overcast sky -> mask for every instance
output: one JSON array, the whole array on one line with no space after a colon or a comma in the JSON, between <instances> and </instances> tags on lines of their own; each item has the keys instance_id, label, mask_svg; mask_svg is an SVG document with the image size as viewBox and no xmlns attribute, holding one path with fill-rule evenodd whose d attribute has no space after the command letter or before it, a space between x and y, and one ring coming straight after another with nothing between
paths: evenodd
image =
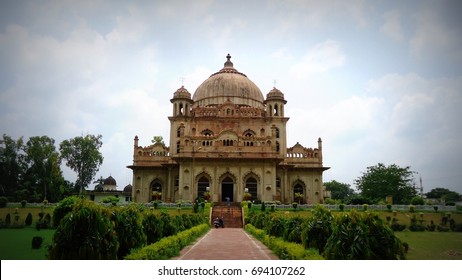
<instances>
[{"instance_id":1,"label":"overcast sky","mask_svg":"<svg viewBox=\"0 0 462 280\"><path fill-rule=\"evenodd\" d=\"M424 192L440 186L462 193L462 1L156 1L2 1L0 6L0 133L14 138L46 135L55 139L57 148L61 141L85 134L103 134L102 151L105 160L96 177L112 175L117 181L119 190L131 182L131 170L125 167L132 163L133 139L138 134L142 146L150 145L153 136L161 135L168 144L172 94L183 84L193 94L197 87L213 73L221 69L229 52L236 69L246 74L266 95L274 85L284 93L287 101L285 115L290 118L287 129L289 147L299 143L307 147L316 147L318 136L323 140L324 165L332 168L324 173L324 181L336 180L354 186L354 181L370 166L380 163L411 167L417 178L422 177ZM75 173L63 167L65 178L75 181Z\"/></svg>"}]
</instances>

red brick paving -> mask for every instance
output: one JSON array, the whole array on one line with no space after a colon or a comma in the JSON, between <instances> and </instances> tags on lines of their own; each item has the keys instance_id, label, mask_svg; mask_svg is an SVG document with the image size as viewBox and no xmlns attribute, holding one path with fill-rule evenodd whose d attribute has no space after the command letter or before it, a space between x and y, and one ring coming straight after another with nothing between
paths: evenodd
<instances>
[{"instance_id":1,"label":"red brick paving","mask_svg":"<svg viewBox=\"0 0 462 280\"><path fill-rule=\"evenodd\" d=\"M183 260L276 260L279 258L271 252L267 247L246 232L241 228L212 228L208 233L193 244L184 248L176 259Z\"/></svg>"}]
</instances>

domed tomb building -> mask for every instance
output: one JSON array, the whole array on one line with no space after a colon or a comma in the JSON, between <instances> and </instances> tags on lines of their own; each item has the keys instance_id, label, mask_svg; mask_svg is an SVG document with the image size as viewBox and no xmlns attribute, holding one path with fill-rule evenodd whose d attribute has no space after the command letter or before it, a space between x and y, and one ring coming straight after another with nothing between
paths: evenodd
<instances>
[{"instance_id":1,"label":"domed tomb building","mask_svg":"<svg viewBox=\"0 0 462 280\"><path fill-rule=\"evenodd\" d=\"M137 202L147 202L157 199L169 202L181 200L192 201L199 197L208 197L215 202L229 201L238 202L244 200L244 194L249 192L251 201L280 201L284 203L298 201L311 204L322 203L326 193L323 187L323 172L329 168L323 166L322 143L320 137L315 148L305 147L298 143L291 147L287 147L286 126L289 118L285 116L286 101L283 93L275 87L268 92L265 99L260 89L244 74L235 69L228 53L224 67L204 81L196 90L193 96L183 86L176 91L170 101L172 105L172 116L168 117L170 121L169 147L158 139L153 145L141 147L137 135L134 140L133 164L127 167L133 170L132 199Z\"/></svg>"}]
</instances>

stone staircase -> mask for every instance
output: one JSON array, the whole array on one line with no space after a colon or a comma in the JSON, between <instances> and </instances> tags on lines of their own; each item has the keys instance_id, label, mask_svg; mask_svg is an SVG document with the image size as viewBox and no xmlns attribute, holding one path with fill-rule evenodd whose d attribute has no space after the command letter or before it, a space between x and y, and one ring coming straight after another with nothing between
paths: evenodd
<instances>
[{"instance_id":1,"label":"stone staircase","mask_svg":"<svg viewBox=\"0 0 462 280\"><path fill-rule=\"evenodd\" d=\"M232 204L229 206L225 204L223 205L215 205L212 210L212 219L211 223L213 224L213 220L217 217L221 217L223 219L225 228L241 228L243 227L242 214L242 210L240 206L240 204Z\"/></svg>"}]
</instances>

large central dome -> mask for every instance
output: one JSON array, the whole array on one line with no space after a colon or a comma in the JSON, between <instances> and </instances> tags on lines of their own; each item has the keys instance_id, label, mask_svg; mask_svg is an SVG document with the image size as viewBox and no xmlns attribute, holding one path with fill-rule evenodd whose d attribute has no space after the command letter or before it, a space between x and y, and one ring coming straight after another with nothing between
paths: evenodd
<instances>
[{"instance_id":1,"label":"large central dome","mask_svg":"<svg viewBox=\"0 0 462 280\"><path fill-rule=\"evenodd\" d=\"M222 104L229 100L238 105L264 109L264 100L263 95L259 88L244 74L236 70L230 60L232 58L228 53L227 60L221 70L213 74L198 87L193 95L194 107L198 107L213 106Z\"/></svg>"}]
</instances>

